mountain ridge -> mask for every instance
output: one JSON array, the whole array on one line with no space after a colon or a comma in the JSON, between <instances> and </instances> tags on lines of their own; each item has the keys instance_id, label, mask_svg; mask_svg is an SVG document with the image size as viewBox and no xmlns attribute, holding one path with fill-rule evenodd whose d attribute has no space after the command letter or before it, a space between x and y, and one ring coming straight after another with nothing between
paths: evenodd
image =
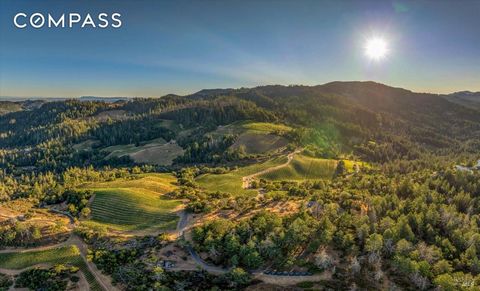
<instances>
[{"instance_id":1,"label":"mountain ridge","mask_svg":"<svg viewBox=\"0 0 480 291\"><path fill-rule=\"evenodd\" d=\"M463 106L464 106L478 110L480 110L480 92L464 91L458 91L460 92L456 92L446 95L445 98L451 102L459 104Z\"/></svg>"}]
</instances>

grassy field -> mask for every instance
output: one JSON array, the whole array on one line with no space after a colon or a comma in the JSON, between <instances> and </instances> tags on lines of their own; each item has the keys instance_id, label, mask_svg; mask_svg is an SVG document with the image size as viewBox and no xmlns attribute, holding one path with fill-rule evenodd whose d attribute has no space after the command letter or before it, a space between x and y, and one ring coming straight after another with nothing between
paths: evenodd
<instances>
[{"instance_id":1,"label":"grassy field","mask_svg":"<svg viewBox=\"0 0 480 291\"><path fill-rule=\"evenodd\" d=\"M337 164L337 160L311 158L306 156L300 155L296 155L290 164L287 166L262 175L259 177L268 180L293 180L293 181L309 179L327 179L332 178L336 168Z\"/></svg>"},{"instance_id":2,"label":"grassy field","mask_svg":"<svg viewBox=\"0 0 480 291\"><path fill-rule=\"evenodd\" d=\"M138 176L138 179L132 180L121 179L110 182L85 185L84 188L92 189L95 193L95 197L91 206L91 222L95 224L100 224L112 229L120 231L133 231L144 230L152 232L175 229L177 223L179 219L175 212L176 208L181 205L181 201L165 198L163 195L173 190L177 187L173 184L176 180L171 174L144 174Z\"/></svg>"},{"instance_id":3,"label":"grassy field","mask_svg":"<svg viewBox=\"0 0 480 291\"><path fill-rule=\"evenodd\" d=\"M104 151L109 152L109 154L106 158L115 157L119 157L133 153L139 150L139 148L143 148L147 143L151 146L156 146L163 145L167 142L162 138L158 138L147 142L142 145L138 146L138 147L133 144L121 145L110 146L103 149L101 150Z\"/></svg>"},{"instance_id":4,"label":"grassy field","mask_svg":"<svg viewBox=\"0 0 480 291\"><path fill-rule=\"evenodd\" d=\"M316 158L303 155L296 155L290 164L287 166L264 174L259 177L268 180L275 180L298 181L302 180L331 179L335 172L338 162L337 160ZM347 171L352 172L356 162L347 160L344 160Z\"/></svg>"},{"instance_id":5,"label":"grassy field","mask_svg":"<svg viewBox=\"0 0 480 291\"><path fill-rule=\"evenodd\" d=\"M261 122L246 122L241 125L244 129L257 132L269 133L278 132L287 132L291 130L292 130L292 128L288 126L282 124L278 124Z\"/></svg>"},{"instance_id":6,"label":"grassy field","mask_svg":"<svg viewBox=\"0 0 480 291\"><path fill-rule=\"evenodd\" d=\"M200 186L210 191L217 191L226 192L237 195L246 194L256 195L257 194L256 190L242 189L242 177L256 173L268 168L283 164L287 161L287 157L279 157L260 164L256 164L241 168L231 172L224 174L207 174L199 176L196 181Z\"/></svg>"},{"instance_id":7,"label":"grassy field","mask_svg":"<svg viewBox=\"0 0 480 291\"><path fill-rule=\"evenodd\" d=\"M40 230L42 236L38 239L24 239L23 242L27 244L36 244L38 245L50 243L54 243L65 238L71 231L68 225L70 220L67 217L50 212L46 209L42 209L36 208L34 203L25 199L18 199L4 202L0 202L0 225L13 225L15 220L16 227L30 229L34 227Z\"/></svg>"},{"instance_id":8,"label":"grassy field","mask_svg":"<svg viewBox=\"0 0 480 291\"><path fill-rule=\"evenodd\" d=\"M102 111L91 118L95 119L95 120L103 122L109 120L124 120L129 118L128 113L124 110L108 110L106 111Z\"/></svg>"},{"instance_id":9,"label":"grassy field","mask_svg":"<svg viewBox=\"0 0 480 291\"><path fill-rule=\"evenodd\" d=\"M86 188L140 188L158 192L160 194L171 192L177 188L176 181L176 177L169 173L147 173L143 174L135 175L135 179L116 179L115 181L96 183L85 184L81 187Z\"/></svg>"},{"instance_id":10,"label":"grassy field","mask_svg":"<svg viewBox=\"0 0 480 291\"><path fill-rule=\"evenodd\" d=\"M95 146L98 142L98 141L90 139L87 140L82 142L74 145L72 147L73 149L78 151L91 150L93 146Z\"/></svg>"},{"instance_id":11,"label":"grassy field","mask_svg":"<svg viewBox=\"0 0 480 291\"><path fill-rule=\"evenodd\" d=\"M133 144L111 146L103 149L103 151L109 152L107 159L114 157L121 157L127 155L137 163L147 163L159 165L171 165L175 158L183 154L184 150L175 143L168 143L161 138L159 138L146 142L138 147Z\"/></svg>"},{"instance_id":12,"label":"grassy field","mask_svg":"<svg viewBox=\"0 0 480 291\"><path fill-rule=\"evenodd\" d=\"M268 134L276 132L287 132L293 129L288 126L282 124L278 124L262 122L257 122L243 121L241 122L237 122L227 125L223 126L219 126L216 130L211 133L214 135L237 134L246 133L244 132L257 133Z\"/></svg>"},{"instance_id":13,"label":"grassy field","mask_svg":"<svg viewBox=\"0 0 480 291\"><path fill-rule=\"evenodd\" d=\"M8 113L22 110L22 106L20 104L8 101L0 101L0 115L3 115Z\"/></svg>"},{"instance_id":14,"label":"grassy field","mask_svg":"<svg viewBox=\"0 0 480 291\"><path fill-rule=\"evenodd\" d=\"M180 146L175 143L167 143L162 145L150 146L147 145L143 147L143 149L138 150L130 154L130 157L137 163L147 163L159 165L170 165L174 162L172 161L179 156L183 155L184 150Z\"/></svg>"},{"instance_id":15,"label":"grassy field","mask_svg":"<svg viewBox=\"0 0 480 291\"><path fill-rule=\"evenodd\" d=\"M220 136L230 134L235 134L239 136L232 148L239 148L240 146L244 146L247 153L250 154L258 154L265 153L277 150L287 145L288 144L288 140L281 136L275 134L273 133L287 132L291 130L291 128L285 125L281 124L258 122L250 122L247 121L243 122L238 122L223 126L219 126L214 132L210 133L214 136Z\"/></svg>"},{"instance_id":16,"label":"grassy field","mask_svg":"<svg viewBox=\"0 0 480 291\"><path fill-rule=\"evenodd\" d=\"M241 146L243 146L248 154L259 154L266 153L277 150L284 147L288 144L288 140L280 136L272 134L252 133L248 132L240 135L236 141L232 146L232 148L238 148Z\"/></svg>"},{"instance_id":17,"label":"grassy field","mask_svg":"<svg viewBox=\"0 0 480 291\"><path fill-rule=\"evenodd\" d=\"M80 255L80 250L74 245L39 251L38 251L7 253L0 253L0 268L11 269L22 269L39 264L55 265L56 264L68 264L76 266L80 269L85 276L90 286L90 290L103 290L93 275L89 270L86 264Z\"/></svg>"}]
</instances>

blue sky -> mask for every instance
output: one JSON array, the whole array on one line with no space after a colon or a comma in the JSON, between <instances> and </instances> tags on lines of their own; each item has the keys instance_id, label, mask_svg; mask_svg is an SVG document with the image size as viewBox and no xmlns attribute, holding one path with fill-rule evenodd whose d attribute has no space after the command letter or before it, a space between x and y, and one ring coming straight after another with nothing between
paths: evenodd
<instances>
[{"instance_id":1,"label":"blue sky","mask_svg":"<svg viewBox=\"0 0 480 291\"><path fill-rule=\"evenodd\" d=\"M416 91L446 93L461 90L480 91L480 0L384 1L207 1L34 1L2 0L0 4L0 96L36 96L73 97L85 95L106 96L159 96L169 93L186 94L205 88L247 87L270 84L297 84L314 85L339 80L372 80ZM117 29L67 28L16 29L13 24L13 16L19 12L57 15L73 12L95 16L101 12L122 14L122 27ZM364 56L365 41L376 36L385 38L390 52L384 60L375 63Z\"/></svg>"}]
</instances>

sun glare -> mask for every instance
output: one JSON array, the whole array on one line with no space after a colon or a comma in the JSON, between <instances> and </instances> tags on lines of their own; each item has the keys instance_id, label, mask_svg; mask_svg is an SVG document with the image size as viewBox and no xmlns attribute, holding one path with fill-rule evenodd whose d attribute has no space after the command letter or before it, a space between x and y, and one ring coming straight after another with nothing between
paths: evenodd
<instances>
[{"instance_id":1,"label":"sun glare","mask_svg":"<svg viewBox=\"0 0 480 291\"><path fill-rule=\"evenodd\" d=\"M383 59L386 55L388 52L387 44L386 44L385 40L384 40L380 38L372 38L367 41L365 48L365 52L366 56L373 60L377 61Z\"/></svg>"}]
</instances>

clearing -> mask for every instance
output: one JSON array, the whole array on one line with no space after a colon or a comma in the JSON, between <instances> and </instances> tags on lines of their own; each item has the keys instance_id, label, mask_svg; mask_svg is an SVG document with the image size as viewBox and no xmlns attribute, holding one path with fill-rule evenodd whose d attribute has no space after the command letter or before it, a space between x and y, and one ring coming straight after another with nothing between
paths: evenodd
<instances>
[{"instance_id":1,"label":"clearing","mask_svg":"<svg viewBox=\"0 0 480 291\"><path fill-rule=\"evenodd\" d=\"M258 195L257 191L253 189L243 189L243 177L257 173L269 168L281 165L287 162L287 157L283 156L266 161L266 162L243 167L225 174L205 174L196 178L197 183L206 190L214 192L218 191L223 192L227 192L236 195L248 194L249 195Z\"/></svg>"},{"instance_id":2,"label":"clearing","mask_svg":"<svg viewBox=\"0 0 480 291\"><path fill-rule=\"evenodd\" d=\"M0 253L0 268L14 270L19 270L38 265L45 266L52 266L56 264L69 264L78 267L85 277L90 287L90 290L103 290L103 289L90 271L87 265L81 256L80 251L77 246L73 245L43 250L28 251L4 253Z\"/></svg>"},{"instance_id":3,"label":"clearing","mask_svg":"<svg viewBox=\"0 0 480 291\"><path fill-rule=\"evenodd\" d=\"M229 134L236 134L238 137L235 143L231 147L235 149L243 146L247 154L261 154L276 151L284 147L288 144L288 140L280 135L293 129L283 124L279 124L260 122L237 122L224 126L219 126L214 132L210 133L213 136L221 136Z\"/></svg>"},{"instance_id":4,"label":"clearing","mask_svg":"<svg viewBox=\"0 0 480 291\"><path fill-rule=\"evenodd\" d=\"M233 134L239 134L247 131L253 133L261 133L265 134L274 133L283 133L291 131L292 129L291 127L281 124L270 123L264 122L260 122L240 121L242 122L237 122L227 125L223 126L219 126L213 133L218 135Z\"/></svg>"},{"instance_id":5,"label":"clearing","mask_svg":"<svg viewBox=\"0 0 480 291\"><path fill-rule=\"evenodd\" d=\"M135 163L146 163L160 165L171 165L176 157L183 155L184 151L175 141L166 142L163 138L159 138L145 142L137 147L133 144L112 146L102 149L102 151L110 152L106 159L114 157L120 157L128 155Z\"/></svg>"},{"instance_id":6,"label":"clearing","mask_svg":"<svg viewBox=\"0 0 480 291\"><path fill-rule=\"evenodd\" d=\"M163 195L174 190L178 186L174 185L176 179L170 174L144 174L138 176L138 179L131 180L123 179L119 179L115 181L102 183L94 183L82 186L94 191L95 195L90 207L92 211L89 223L102 225L113 230L131 232L137 231L154 232L158 232L166 230L174 230L179 219L177 213L181 206L183 201L170 199Z\"/></svg>"},{"instance_id":7,"label":"clearing","mask_svg":"<svg viewBox=\"0 0 480 291\"><path fill-rule=\"evenodd\" d=\"M52 213L45 209L35 208L33 202L23 199L19 199L1 203L0 204L0 230L6 227L21 226L25 229L37 228L41 233L41 238L36 240L32 238L29 240L23 240L24 245L28 245L33 244L40 245L58 242L66 239L71 232L71 228L69 224L69 219L64 216Z\"/></svg>"},{"instance_id":8,"label":"clearing","mask_svg":"<svg viewBox=\"0 0 480 291\"><path fill-rule=\"evenodd\" d=\"M332 179L338 164L339 160L316 158L300 154L297 154L289 164L283 167L279 167L273 170L258 175L258 177L266 180L279 181L279 180L288 181L316 180L321 179ZM357 162L349 160L344 160L347 171L350 172L354 171L355 164L359 166L364 166L364 162Z\"/></svg>"},{"instance_id":9,"label":"clearing","mask_svg":"<svg viewBox=\"0 0 480 291\"><path fill-rule=\"evenodd\" d=\"M73 145L72 148L77 151L83 151L90 150L96 145L99 143L97 140L89 139L84 141Z\"/></svg>"},{"instance_id":10,"label":"clearing","mask_svg":"<svg viewBox=\"0 0 480 291\"><path fill-rule=\"evenodd\" d=\"M288 140L283 137L276 135L272 134L268 134L248 133L248 132L240 135L235 142L231 147L237 149L243 146L247 154L260 154L267 153L273 151L278 150L284 147L288 144Z\"/></svg>"},{"instance_id":11,"label":"clearing","mask_svg":"<svg viewBox=\"0 0 480 291\"><path fill-rule=\"evenodd\" d=\"M113 109L115 110L109 110L103 111L90 118L99 122L104 122L110 120L116 121L121 120L125 120L129 118L129 115L127 111L123 110L119 110Z\"/></svg>"}]
</instances>

